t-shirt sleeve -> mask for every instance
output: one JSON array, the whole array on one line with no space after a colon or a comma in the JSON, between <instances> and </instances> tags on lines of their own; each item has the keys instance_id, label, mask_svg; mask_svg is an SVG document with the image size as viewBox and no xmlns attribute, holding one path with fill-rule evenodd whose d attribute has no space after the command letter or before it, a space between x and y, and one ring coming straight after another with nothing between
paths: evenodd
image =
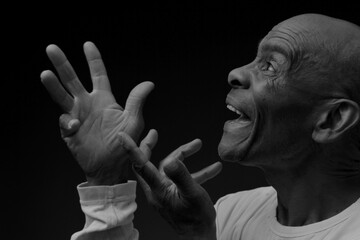
<instances>
[{"instance_id":1,"label":"t-shirt sleeve","mask_svg":"<svg viewBox=\"0 0 360 240\"><path fill-rule=\"evenodd\" d=\"M223 235L225 231L228 231L228 235L230 229L235 230L231 228L236 224L236 220L233 218L233 214L232 213L236 208L236 206L239 200L243 197L244 193L238 193L234 194L229 194L222 197L215 203L214 207L216 211L216 225L217 239L224 239Z\"/></svg>"},{"instance_id":2,"label":"t-shirt sleeve","mask_svg":"<svg viewBox=\"0 0 360 240\"><path fill-rule=\"evenodd\" d=\"M73 234L70 240L93 240L97 239L118 240L137 240L139 235L137 230L133 226L134 213L137 207L135 200L136 194L136 181L128 181L127 183L110 186L93 186L89 187L84 183L80 184L77 188L79 195L81 208L85 216L85 224L83 229Z\"/></svg>"},{"instance_id":3,"label":"t-shirt sleeve","mask_svg":"<svg viewBox=\"0 0 360 240\"><path fill-rule=\"evenodd\" d=\"M218 200L214 206L216 211L216 221L217 239L240 239L243 230L248 224L250 220L259 215L267 213L263 211L266 204L269 200L274 198L275 191L272 188L266 187L251 190L243 191L226 195Z\"/></svg>"}]
</instances>

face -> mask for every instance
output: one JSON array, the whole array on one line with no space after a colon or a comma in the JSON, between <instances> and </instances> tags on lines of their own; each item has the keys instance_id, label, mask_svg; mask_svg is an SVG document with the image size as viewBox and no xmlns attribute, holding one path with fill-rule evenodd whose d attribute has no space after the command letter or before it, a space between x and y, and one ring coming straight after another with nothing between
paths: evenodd
<instances>
[{"instance_id":1,"label":"face","mask_svg":"<svg viewBox=\"0 0 360 240\"><path fill-rule=\"evenodd\" d=\"M219 155L223 160L234 161L247 165L262 167L282 166L288 169L289 159L295 159L305 154L311 154L313 141L311 137L313 128L313 113L322 92L315 83L316 76L304 66L302 56L306 56L307 44L312 40L302 33L306 28L302 22L295 19L290 19L274 27L259 44L257 56L254 61L247 65L233 70L229 73L228 81L232 89L227 96L226 103L230 111L234 112L234 120L227 121L224 126L222 138L218 148Z\"/></svg>"}]
</instances>

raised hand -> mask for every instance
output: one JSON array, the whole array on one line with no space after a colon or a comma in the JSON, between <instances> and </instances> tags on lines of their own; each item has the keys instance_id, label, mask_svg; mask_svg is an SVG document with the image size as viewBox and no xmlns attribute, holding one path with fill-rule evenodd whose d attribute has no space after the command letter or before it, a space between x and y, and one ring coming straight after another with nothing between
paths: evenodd
<instances>
[{"instance_id":1,"label":"raised hand","mask_svg":"<svg viewBox=\"0 0 360 240\"><path fill-rule=\"evenodd\" d=\"M86 176L89 185L109 185L126 182L128 173L128 158L119 141L119 133L124 132L137 141L144 127L144 122L142 114L142 107L146 98L153 88L153 83L149 82L145 82L141 83L134 88L129 95L124 108L117 104L111 90L105 67L98 50L94 44L87 41L84 45L84 51L90 70L93 87L93 89L90 93L84 88L64 53L55 45L49 45L46 50L47 54L55 68L60 78L61 83L53 72L49 70L41 72L41 80L55 102L58 103L65 113L60 117L59 122L62 137L75 158L83 170Z\"/></svg>"},{"instance_id":2,"label":"raised hand","mask_svg":"<svg viewBox=\"0 0 360 240\"><path fill-rule=\"evenodd\" d=\"M138 148L135 142L126 134L121 134L123 146L129 151L131 160L133 161L133 168L150 204L157 209L164 219L167 220L179 236L183 239L216 239L215 219L216 215L213 203L208 194L200 184L216 176L221 170L222 166L220 162L217 162L192 175L188 171L182 161L187 157L197 152L201 147L201 141L197 139L182 146L174 151L161 162L158 170L149 160L152 148L156 145L157 139L157 131L151 130L143 140Z\"/></svg>"}]
</instances>

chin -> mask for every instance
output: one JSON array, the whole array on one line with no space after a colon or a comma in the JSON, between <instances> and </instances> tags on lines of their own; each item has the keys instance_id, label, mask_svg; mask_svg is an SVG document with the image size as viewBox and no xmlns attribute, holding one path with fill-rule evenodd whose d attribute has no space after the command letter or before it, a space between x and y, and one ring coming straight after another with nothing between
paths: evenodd
<instances>
[{"instance_id":1,"label":"chin","mask_svg":"<svg viewBox=\"0 0 360 240\"><path fill-rule=\"evenodd\" d=\"M228 133L224 131L222 138L218 146L218 153L220 157L223 161L236 162L245 162L248 153L251 147L252 143L251 133L248 137L244 138L236 138L233 133Z\"/></svg>"},{"instance_id":2,"label":"chin","mask_svg":"<svg viewBox=\"0 0 360 240\"><path fill-rule=\"evenodd\" d=\"M230 149L228 149L227 145L225 145L220 142L218 146L218 154L221 159L221 160L231 162L236 162L241 161L241 159L242 157L237 153Z\"/></svg>"}]
</instances>

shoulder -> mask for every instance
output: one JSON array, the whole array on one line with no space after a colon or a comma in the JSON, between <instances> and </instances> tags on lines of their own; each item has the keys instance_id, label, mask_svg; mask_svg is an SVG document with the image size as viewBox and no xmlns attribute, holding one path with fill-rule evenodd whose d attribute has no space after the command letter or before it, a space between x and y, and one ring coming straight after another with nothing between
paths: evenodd
<instances>
[{"instance_id":1,"label":"shoulder","mask_svg":"<svg viewBox=\"0 0 360 240\"><path fill-rule=\"evenodd\" d=\"M218 208L224 208L232 206L241 206L246 208L250 205L258 205L263 203L272 199L276 199L276 192L274 188L270 187L262 187L254 189L243 191L238 192L226 195L222 197L216 202L215 206Z\"/></svg>"},{"instance_id":2,"label":"shoulder","mask_svg":"<svg viewBox=\"0 0 360 240\"><path fill-rule=\"evenodd\" d=\"M217 214L216 221L218 230L232 231L230 228L237 226L239 229L239 226L244 226L251 219L260 219L271 211L276 207L277 198L275 189L271 187L261 187L252 190L242 191L226 195L218 200L215 205L215 207Z\"/></svg>"}]
</instances>

